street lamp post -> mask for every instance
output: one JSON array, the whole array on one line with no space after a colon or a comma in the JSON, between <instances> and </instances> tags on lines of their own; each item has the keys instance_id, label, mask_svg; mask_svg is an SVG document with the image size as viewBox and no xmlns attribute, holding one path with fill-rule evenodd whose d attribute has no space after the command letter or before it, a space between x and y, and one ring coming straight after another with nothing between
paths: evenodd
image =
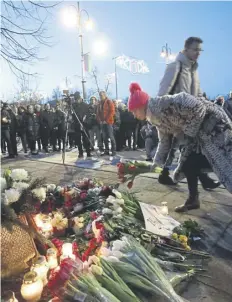
<instances>
[{"instance_id":1,"label":"street lamp post","mask_svg":"<svg viewBox=\"0 0 232 302\"><path fill-rule=\"evenodd\" d=\"M84 62L84 58L83 41L82 26L81 13L84 12L87 14L88 19L89 21L89 15L87 11L85 10L80 10L80 4L78 1L77 3L78 9L77 7L78 13L78 24L79 36L80 42L81 60L81 67L82 87L83 99L86 100L86 95L85 84L86 82L85 77Z\"/></svg>"},{"instance_id":2,"label":"street lamp post","mask_svg":"<svg viewBox=\"0 0 232 302\"><path fill-rule=\"evenodd\" d=\"M113 57L113 58L115 65L115 83L116 95L116 99L118 99L118 84L117 69L117 59L119 56L115 57Z\"/></svg>"},{"instance_id":3,"label":"street lamp post","mask_svg":"<svg viewBox=\"0 0 232 302\"><path fill-rule=\"evenodd\" d=\"M166 63L168 63L169 58L170 60L173 59L174 56L172 54L171 49L168 45L167 42L162 48L161 53L161 57L166 59Z\"/></svg>"}]
</instances>

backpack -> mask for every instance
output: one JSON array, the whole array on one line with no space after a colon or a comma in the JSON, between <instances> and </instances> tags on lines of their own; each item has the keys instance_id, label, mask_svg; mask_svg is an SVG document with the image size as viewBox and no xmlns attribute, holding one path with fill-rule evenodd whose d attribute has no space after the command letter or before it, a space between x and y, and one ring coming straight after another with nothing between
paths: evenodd
<instances>
[{"instance_id":1,"label":"backpack","mask_svg":"<svg viewBox=\"0 0 232 302\"><path fill-rule=\"evenodd\" d=\"M173 95L175 91L178 81L179 81L182 70L182 63L179 61L178 60L179 64L179 70L177 75L176 80L170 92L168 93L171 95Z\"/></svg>"}]
</instances>

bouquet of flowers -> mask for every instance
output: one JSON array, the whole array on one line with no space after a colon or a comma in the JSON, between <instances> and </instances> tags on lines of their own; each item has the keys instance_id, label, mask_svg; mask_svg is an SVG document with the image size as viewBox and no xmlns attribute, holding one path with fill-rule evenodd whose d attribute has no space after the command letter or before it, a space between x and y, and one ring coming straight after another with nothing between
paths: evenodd
<instances>
[{"instance_id":1,"label":"bouquet of flowers","mask_svg":"<svg viewBox=\"0 0 232 302\"><path fill-rule=\"evenodd\" d=\"M159 173L163 170L157 166L152 172L151 169L152 166L143 162L133 161L129 161L121 160L121 162L117 164L118 172L118 176L121 183L123 183L127 182L127 186L130 190L132 188L134 180L137 175L151 172L154 173Z\"/></svg>"}]
</instances>

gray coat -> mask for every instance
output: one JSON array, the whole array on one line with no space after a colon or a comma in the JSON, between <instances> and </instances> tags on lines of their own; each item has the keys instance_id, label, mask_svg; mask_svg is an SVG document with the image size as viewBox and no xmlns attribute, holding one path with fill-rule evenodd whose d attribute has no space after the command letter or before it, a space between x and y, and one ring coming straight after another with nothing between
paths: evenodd
<instances>
[{"instance_id":1,"label":"gray coat","mask_svg":"<svg viewBox=\"0 0 232 302\"><path fill-rule=\"evenodd\" d=\"M185 92L197 97L202 96L202 93L200 87L200 83L198 74L197 70L198 66L197 62L193 62L188 59L183 53L179 53L175 61L167 65L165 72L160 84L158 95L159 96L178 93Z\"/></svg>"},{"instance_id":2,"label":"gray coat","mask_svg":"<svg viewBox=\"0 0 232 302\"><path fill-rule=\"evenodd\" d=\"M163 167L167 158L171 145L171 140L172 136L180 138L182 136L188 137L185 147L181 153L177 168L174 173L174 180L178 181L185 176L181 172L183 164L191 152L196 150L196 146L199 146L203 155L205 155L215 173L231 194L232 192L232 123L222 108L202 98L197 98L186 93L181 93L174 95L167 95L162 97L158 97L149 100L147 114L147 119L158 128L159 142L156 154L154 160L158 166Z\"/></svg>"}]
</instances>

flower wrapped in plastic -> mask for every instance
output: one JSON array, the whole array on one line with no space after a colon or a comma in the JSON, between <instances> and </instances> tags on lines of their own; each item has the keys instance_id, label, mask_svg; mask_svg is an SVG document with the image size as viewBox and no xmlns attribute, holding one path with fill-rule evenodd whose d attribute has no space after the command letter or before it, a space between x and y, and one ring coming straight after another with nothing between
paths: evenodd
<instances>
[{"instance_id":1,"label":"flower wrapped in plastic","mask_svg":"<svg viewBox=\"0 0 232 302\"><path fill-rule=\"evenodd\" d=\"M137 175L151 172L155 173L159 173L163 170L157 166L152 172L151 169L152 166L148 164L143 162L133 161L128 161L122 160L121 162L117 164L118 172L118 176L121 183L123 183L127 182L127 186L130 190L132 188L134 180Z\"/></svg>"}]
</instances>

